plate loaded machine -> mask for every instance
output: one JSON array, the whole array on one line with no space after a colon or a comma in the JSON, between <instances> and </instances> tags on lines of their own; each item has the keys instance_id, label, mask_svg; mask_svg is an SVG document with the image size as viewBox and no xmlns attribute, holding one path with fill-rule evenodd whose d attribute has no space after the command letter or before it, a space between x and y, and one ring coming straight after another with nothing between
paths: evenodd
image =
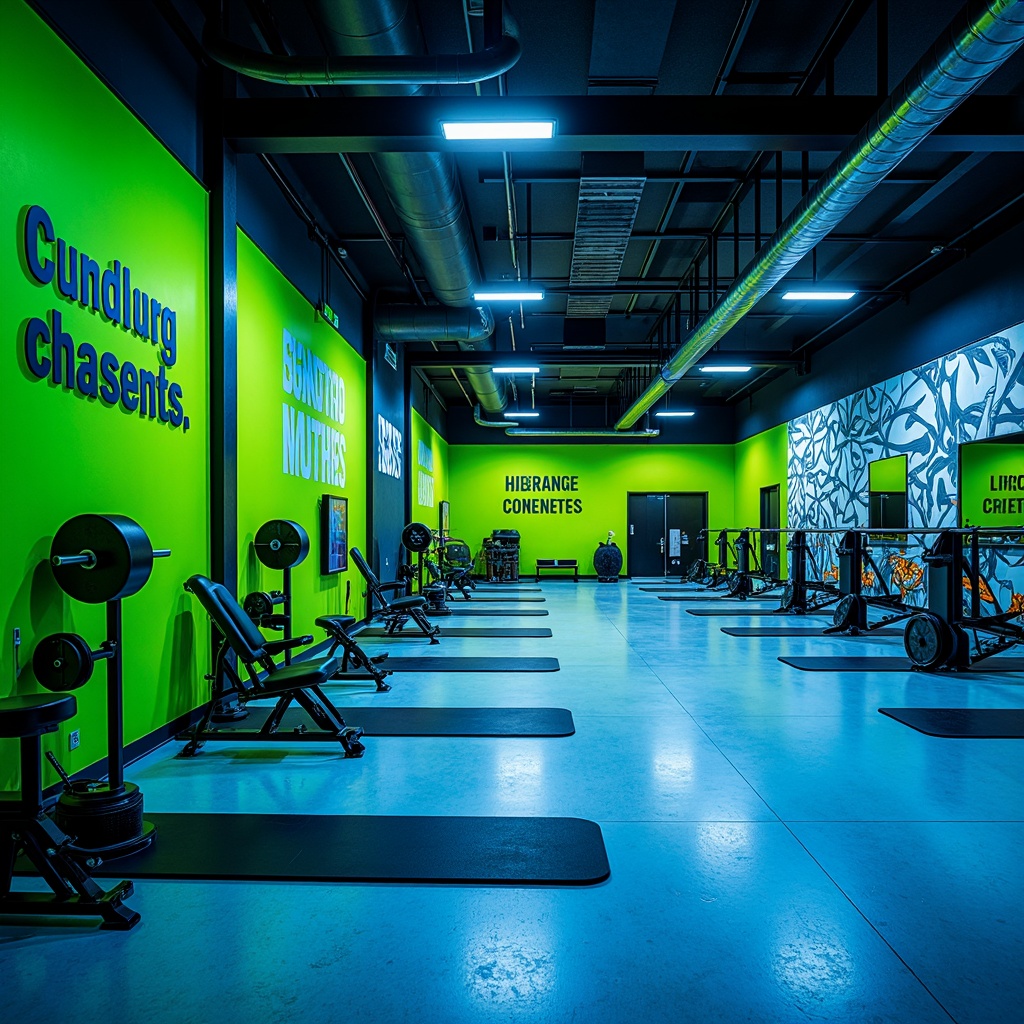
<instances>
[{"instance_id":1,"label":"plate loaded machine","mask_svg":"<svg viewBox=\"0 0 1024 1024\"><path fill-rule=\"evenodd\" d=\"M51 546L50 564L57 584L72 598L88 603L106 603L106 638L95 652L79 634L59 633L42 638L33 654L33 669L39 684L54 692L72 691L88 683L96 661L106 661L107 721L107 781L71 780L52 755L46 755L64 780L64 790L54 807L54 821L59 829L73 838L67 849L88 866L94 866L100 858L113 858L132 854L147 847L154 839L155 827L143 818L143 795L136 785L124 780L122 600L138 592L150 578L155 558L169 556L170 550L154 551L144 530L128 516L85 514L70 519L58 529Z\"/></svg>"},{"instance_id":2,"label":"plate loaded machine","mask_svg":"<svg viewBox=\"0 0 1024 1024\"><path fill-rule=\"evenodd\" d=\"M692 564L684 580L701 584L706 589L717 589L725 584L732 570L729 569L729 557L735 562L736 554L728 536L728 530L720 530L714 542L718 552L718 563L711 563L708 547L710 532L705 528L697 533L697 542L703 546L705 557L696 559Z\"/></svg>"},{"instance_id":3,"label":"plate loaded machine","mask_svg":"<svg viewBox=\"0 0 1024 1024\"><path fill-rule=\"evenodd\" d=\"M842 595L837 587L826 582L824 572L819 565L814 552L815 545L808 541L808 535L823 536L834 531L820 530L796 530L787 528L776 531L780 536L785 533L791 534L787 549L790 553L790 577L785 583L778 613L807 614L841 599Z\"/></svg>"},{"instance_id":4,"label":"plate loaded machine","mask_svg":"<svg viewBox=\"0 0 1024 1024\"><path fill-rule=\"evenodd\" d=\"M434 538L429 527L423 523L411 522L404 527L401 537L402 544L410 553L416 555L416 565L405 564L399 567L399 575L411 583L415 582L418 591L427 601L427 609L430 614L437 616L450 614L446 601L448 594L448 585L433 561L425 556L433 543Z\"/></svg>"},{"instance_id":5,"label":"plate loaded machine","mask_svg":"<svg viewBox=\"0 0 1024 1024\"><path fill-rule=\"evenodd\" d=\"M516 529L493 530L491 537L483 540L487 580L493 583L515 583L519 581L520 559L520 533Z\"/></svg>"},{"instance_id":6,"label":"plate loaded machine","mask_svg":"<svg viewBox=\"0 0 1024 1024\"><path fill-rule=\"evenodd\" d=\"M839 590L843 594L834 611L833 625L824 630L825 634L842 632L852 635L866 633L912 616L918 609L905 603L889 589L889 585L874 559L868 538L873 535L890 537L894 535L892 529L880 530L851 529L844 533L836 550L839 567ZM866 574L882 588L883 594L870 596L863 593ZM879 607L889 614L874 622L868 622L868 608L872 606ZM904 537L910 533L918 534L923 531L900 530L898 535Z\"/></svg>"},{"instance_id":7,"label":"plate loaded machine","mask_svg":"<svg viewBox=\"0 0 1024 1024\"><path fill-rule=\"evenodd\" d=\"M299 523L289 520L270 520L261 526L254 539L254 550L261 563L268 568L282 571L282 587L280 591L249 593L243 603L243 609L258 627L282 631L284 640L292 639L291 588L291 570L299 565L308 555L310 544L307 532ZM352 665L368 673L374 680L378 692L388 692L391 688L384 680L391 672L378 667L389 657L387 653L371 657L359 648L354 638L348 631L357 621L353 615L323 615L315 618L315 624L324 629L332 643L326 657L333 657L340 646L343 650L342 674ZM284 648L284 665L291 665L291 646ZM281 613L273 613L274 606L281 606Z\"/></svg>"},{"instance_id":8,"label":"plate loaded machine","mask_svg":"<svg viewBox=\"0 0 1024 1024\"><path fill-rule=\"evenodd\" d=\"M258 628L284 633L280 645L286 666L291 665L291 649L313 643L313 635L293 636L291 606L291 570L303 562L310 550L309 534L299 523L289 520L279 519L265 522L254 535L253 548L259 561L268 568L282 571L282 586L280 590L250 592L242 603L243 610ZM239 696L247 689L235 667L227 639L216 630L214 645L214 671L205 678L210 682L213 707L209 715L210 724L236 722L248 717L249 711ZM326 657L333 657L340 645L344 650L341 672L347 672L350 662L373 677L378 692L388 692L392 687L384 681L391 672L378 667L389 655L384 654L371 658L359 648L348 630L356 621L355 617L343 615L324 615L314 621L325 630L332 644ZM187 743L177 756L182 759L196 756L208 739L224 738L216 728L206 733L198 726L176 736Z\"/></svg>"},{"instance_id":9,"label":"plate loaded machine","mask_svg":"<svg viewBox=\"0 0 1024 1024\"><path fill-rule=\"evenodd\" d=\"M729 595L741 599L766 593L783 586L784 582L765 573L761 565L752 539L754 534L765 532L754 528L744 528L736 531L737 535L735 547L736 569L726 576L726 588Z\"/></svg>"},{"instance_id":10,"label":"plate loaded machine","mask_svg":"<svg viewBox=\"0 0 1024 1024\"><path fill-rule=\"evenodd\" d=\"M1024 544L1024 529L1009 530L943 529L922 556L927 568L927 610L913 615L907 623L904 634L905 651L916 668L935 671L957 671L1024 642L1024 609L1014 600L1010 610L1003 611L980 569L981 546L1004 544L1017 548ZM982 602L992 606L992 614L981 615ZM965 541L969 541L970 559L964 555Z\"/></svg>"},{"instance_id":11,"label":"plate loaded machine","mask_svg":"<svg viewBox=\"0 0 1024 1024\"><path fill-rule=\"evenodd\" d=\"M448 529L449 512L450 506L448 502L442 502L439 511L439 526L435 539L435 549L440 579L448 578L452 581L448 589L458 588L466 599L470 598L469 591L476 589L476 583L473 577L474 560L469 545L463 540L450 536Z\"/></svg>"}]
</instances>

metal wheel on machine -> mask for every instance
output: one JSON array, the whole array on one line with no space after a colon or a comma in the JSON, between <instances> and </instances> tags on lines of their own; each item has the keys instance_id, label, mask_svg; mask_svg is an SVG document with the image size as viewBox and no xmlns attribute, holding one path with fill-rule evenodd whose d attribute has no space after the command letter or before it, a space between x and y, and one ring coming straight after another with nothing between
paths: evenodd
<instances>
[{"instance_id":1,"label":"metal wheel on machine","mask_svg":"<svg viewBox=\"0 0 1024 1024\"><path fill-rule=\"evenodd\" d=\"M941 666L949 661L954 652L956 637L948 624L939 616L929 611L913 615L908 621L904 633L904 644L907 655L916 666L927 669Z\"/></svg>"}]
</instances>

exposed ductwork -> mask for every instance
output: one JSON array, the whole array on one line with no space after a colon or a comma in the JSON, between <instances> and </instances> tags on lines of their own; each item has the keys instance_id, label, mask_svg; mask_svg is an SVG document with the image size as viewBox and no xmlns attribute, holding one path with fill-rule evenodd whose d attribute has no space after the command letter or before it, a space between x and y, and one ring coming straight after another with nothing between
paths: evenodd
<instances>
[{"instance_id":1,"label":"exposed ductwork","mask_svg":"<svg viewBox=\"0 0 1024 1024\"><path fill-rule=\"evenodd\" d=\"M738 279L664 365L659 375L617 421L616 430L627 430L664 395L709 350L826 235L836 227L935 127L1024 43L1024 3L1019 0L990 0L968 3L929 52L901 83L864 129L815 184Z\"/></svg>"},{"instance_id":2,"label":"exposed ductwork","mask_svg":"<svg viewBox=\"0 0 1024 1024\"><path fill-rule=\"evenodd\" d=\"M283 56L249 49L224 38L208 22L203 39L204 50L217 62L245 76L284 85L404 84L413 85L472 84L492 79L510 70L517 62L521 54L517 26L509 13L503 10L502 23L503 33L495 44L477 52L442 55L410 55L401 51L369 53L353 56Z\"/></svg>"},{"instance_id":3,"label":"exposed ductwork","mask_svg":"<svg viewBox=\"0 0 1024 1024\"><path fill-rule=\"evenodd\" d=\"M394 303L379 305L374 312L374 325L383 340L399 343L417 341L440 341L479 346L487 341L493 333L495 325L490 309L479 305L463 308L427 306Z\"/></svg>"}]
</instances>

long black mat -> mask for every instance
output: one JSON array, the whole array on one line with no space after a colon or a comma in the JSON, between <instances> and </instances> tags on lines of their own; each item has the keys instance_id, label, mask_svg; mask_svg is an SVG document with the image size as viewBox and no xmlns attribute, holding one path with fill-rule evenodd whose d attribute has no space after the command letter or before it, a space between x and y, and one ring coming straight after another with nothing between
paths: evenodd
<instances>
[{"instance_id":1,"label":"long black mat","mask_svg":"<svg viewBox=\"0 0 1024 1024\"><path fill-rule=\"evenodd\" d=\"M546 616L550 613L547 609L519 608L511 606L499 608L485 607L473 607L474 602L466 602L458 605L448 604L451 615L532 616ZM427 615L437 618L447 618L447 615L432 613L428 608Z\"/></svg>"},{"instance_id":2,"label":"long black mat","mask_svg":"<svg viewBox=\"0 0 1024 1024\"><path fill-rule=\"evenodd\" d=\"M663 601L674 601L714 603L727 601L741 606L748 601L774 601L777 605L780 600L780 595L776 594L761 596L752 596L742 600L721 595L707 596L696 594L688 594L684 595L659 595L658 600Z\"/></svg>"},{"instance_id":3,"label":"long black mat","mask_svg":"<svg viewBox=\"0 0 1024 1024\"><path fill-rule=\"evenodd\" d=\"M885 627L856 635L841 633L835 633L827 634L823 632L825 627L816 628L759 627L730 627L721 627L721 632L732 636L745 637L813 637L855 639L865 639L873 637L900 637L904 636L904 630L896 627Z\"/></svg>"},{"instance_id":4,"label":"long black mat","mask_svg":"<svg viewBox=\"0 0 1024 1024\"><path fill-rule=\"evenodd\" d=\"M551 628L507 627L442 627L441 637L481 637L496 638L501 637L524 638L541 638L553 636ZM394 634L388 634L386 629L374 627L360 631L358 637L417 639L425 641L428 639L417 627L404 629Z\"/></svg>"},{"instance_id":5,"label":"long black mat","mask_svg":"<svg viewBox=\"0 0 1024 1024\"><path fill-rule=\"evenodd\" d=\"M540 657L438 657L390 657L380 667L396 672L478 672L482 673L535 672L545 672L560 671L559 659ZM356 670L338 677L339 681L354 678L370 678L364 673Z\"/></svg>"},{"instance_id":6,"label":"long black mat","mask_svg":"<svg viewBox=\"0 0 1024 1024\"><path fill-rule=\"evenodd\" d=\"M1024 709L913 708L878 708L880 712L911 728L928 735L945 738L984 739L1011 739L1024 738Z\"/></svg>"},{"instance_id":7,"label":"long black mat","mask_svg":"<svg viewBox=\"0 0 1024 1024\"><path fill-rule=\"evenodd\" d=\"M555 737L573 735L575 730L571 711L561 708L456 708L351 706L337 708L346 723L362 727L366 736ZM283 717L276 736L281 742L297 741L336 742L332 737L324 738L308 714L302 708L290 708ZM234 733L250 733L261 728L272 711L271 707L250 707L247 718L217 726L215 735L207 735L210 740L235 738Z\"/></svg>"},{"instance_id":8,"label":"long black mat","mask_svg":"<svg viewBox=\"0 0 1024 1024\"><path fill-rule=\"evenodd\" d=\"M580 818L534 817L199 814L145 814L157 828L157 837L149 848L130 857L106 861L91 873L103 878L291 881L586 885L601 882L611 874L599 825Z\"/></svg>"},{"instance_id":9,"label":"long black mat","mask_svg":"<svg viewBox=\"0 0 1024 1024\"><path fill-rule=\"evenodd\" d=\"M498 602L519 603L523 602L532 603L538 603L547 601L545 597L523 597L513 594L508 596L504 595L498 596L474 594L466 603L469 604L476 602ZM453 595L447 599L448 603L457 602L461 602L464 600Z\"/></svg>"},{"instance_id":10,"label":"long black mat","mask_svg":"<svg viewBox=\"0 0 1024 1024\"><path fill-rule=\"evenodd\" d=\"M491 584L479 584L472 591L472 593L479 594L487 594L510 593L514 594L532 592L542 592L541 586L527 586Z\"/></svg>"},{"instance_id":11,"label":"long black mat","mask_svg":"<svg viewBox=\"0 0 1024 1024\"><path fill-rule=\"evenodd\" d=\"M803 671L820 672L835 671L899 671L903 672L912 670L913 664L908 657L792 657L778 657L781 662ZM977 673L996 672L994 673L1024 672L1024 657L1002 657L998 656L975 663L970 670Z\"/></svg>"},{"instance_id":12,"label":"long black mat","mask_svg":"<svg viewBox=\"0 0 1024 1024\"><path fill-rule=\"evenodd\" d=\"M812 618L831 616L831 612L816 612L799 615L787 613L781 613L769 608L757 607L753 608L740 606L721 609L715 608L687 609L688 614L696 616L714 616L733 615L737 616L752 615L774 615L782 621L800 621Z\"/></svg>"},{"instance_id":13,"label":"long black mat","mask_svg":"<svg viewBox=\"0 0 1024 1024\"><path fill-rule=\"evenodd\" d=\"M654 593L673 594L682 592L696 595L701 593L695 586L674 585L674 586L653 587L651 586L639 586L640 592Z\"/></svg>"}]
</instances>

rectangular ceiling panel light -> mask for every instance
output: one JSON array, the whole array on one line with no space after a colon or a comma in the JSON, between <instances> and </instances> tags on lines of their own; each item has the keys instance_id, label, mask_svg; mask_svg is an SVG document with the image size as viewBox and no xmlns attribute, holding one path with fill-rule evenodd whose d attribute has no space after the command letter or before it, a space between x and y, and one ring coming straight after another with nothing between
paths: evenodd
<instances>
[{"instance_id":1,"label":"rectangular ceiling panel light","mask_svg":"<svg viewBox=\"0 0 1024 1024\"><path fill-rule=\"evenodd\" d=\"M813 291L809 292L799 291L788 291L782 295L783 300L801 301L839 301L848 300L857 294L855 291Z\"/></svg>"},{"instance_id":2,"label":"rectangular ceiling panel light","mask_svg":"<svg viewBox=\"0 0 1024 1024\"><path fill-rule=\"evenodd\" d=\"M539 367L533 366L496 366L491 368L493 373L505 373L509 374L522 373L527 373L534 374L540 372Z\"/></svg>"},{"instance_id":3,"label":"rectangular ceiling panel light","mask_svg":"<svg viewBox=\"0 0 1024 1024\"><path fill-rule=\"evenodd\" d=\"M554 120L537 120L533 121L479 121L465 122L441 121L442 131L446 140L546 139L552 138L554 130Z\"/></svg>"},{"instance_id":4,"label":"rectangular ceiling panel light","mask_svg":"<svg viewBox=\"0 0 1024 1024\"><path fill-rule=\"evenodd\" d=\"M531 412L505 412L503 416L507 419L517 420L523 418L535 418L539 417L539 412Z\"/></svg>"},{"instance_id":5,"label":"rectangular ceiling panel light","mask_svg":"<svg viewBox=\"0 0 1024 1024\"><path fill-rule=\"evenodd\" d=\"M517 291L483 290L473 293L474 301L499 301L503 300L520 301L539 301L544 299L544 291Z\"/></svg>"},{"instance_id":6,"label":"rectangular ceiling panel light","mask_svg":"<svg viewBox=\"0 0 1024 1024\"><path fill-rule=\"evenodd\" d=\"M747 365L723 365L713 366L701 366L701 372L708 373L742 373L747 372L752 368Z\"/></svg>"},{"instance_id":7,"label":"rectangular ceiling panel light","mask_svg":"<svg viewBox=\"0 0 1024 1024\"><path fill-rule=\"evenodd\" d=\"M691 417L695 415L694 411L670 411L665 410L655 413L655 417Z\"/></svg>"}]
</instances>

